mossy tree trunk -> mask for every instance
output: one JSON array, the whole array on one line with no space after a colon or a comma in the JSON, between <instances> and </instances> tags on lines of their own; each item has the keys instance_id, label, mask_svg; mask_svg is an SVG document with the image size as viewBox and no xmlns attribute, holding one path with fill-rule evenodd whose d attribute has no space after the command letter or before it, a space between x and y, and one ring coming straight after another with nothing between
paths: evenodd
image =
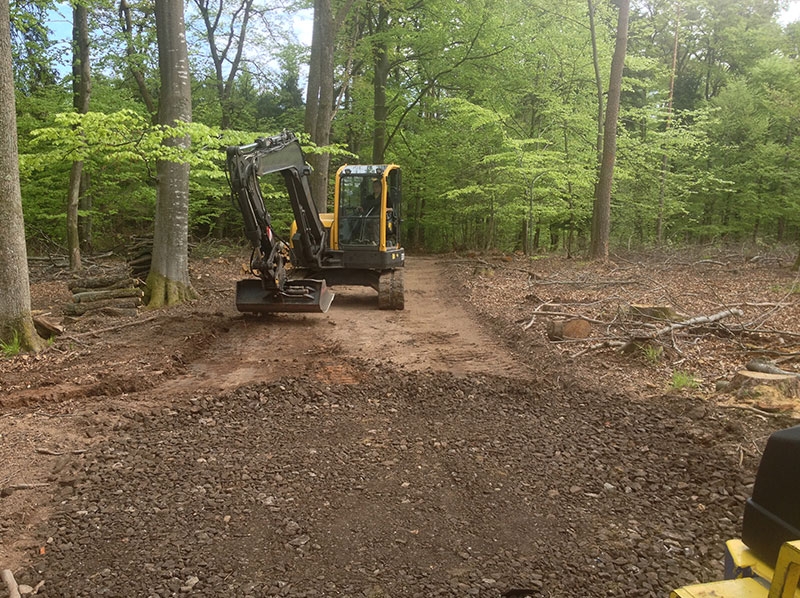
<instances>
[{"instance_id":1,"label":"mossy tree trunk","mask_svg":"<svg viewBox=\"0 0 800 598\"><path fill-rule=\"evenodd\" d=\"M154 228L154 242L150 273L147 280L149 307L159 307L177 304L196 297L189 278L188 260L189 164L160 160L157 164L157 201ZM191 122L191 91L188 53L185 32L183 5L182 0L156 0L155 10L159 55L161 94L159 101L159 124L172 127L178 121ZM189 147L189 138L174 138L164 142L175 147Z\"/></svg>"},{"instance_id":2,"label":"mossy tree trunk","mask_svg":"<svg viewBox=\"0 0 800 598\"><path fill-rule=\"evenodd\" d=\"M10 32L10 12L8 0L0 0L0 129L4 132L0 137L0 341L9 344L17 342L23 350L38 351L44 347L44 343L35 330L31 315L29 278L18 165L18 150L16 128L15 99Z\"/></svg>"}]
</instances>

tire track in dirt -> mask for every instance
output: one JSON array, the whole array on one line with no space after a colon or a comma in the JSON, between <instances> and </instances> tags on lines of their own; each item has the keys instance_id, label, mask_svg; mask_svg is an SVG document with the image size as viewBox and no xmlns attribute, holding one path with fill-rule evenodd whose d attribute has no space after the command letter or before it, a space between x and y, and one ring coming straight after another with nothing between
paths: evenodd
<instances>
[{"instance_id":1,"label":"tire track in dirt","mask_svg":"<svg viewBox=\"0 0 800 598\"><path fill-rule=\"evenodd\" d=\"M327 314L279 314L256 317L248 315L236 316L228 333L218 338L203 358L188 364L185 376L167 382L161 389L165 393L176 393L188 390L229 390L247 384L272 380L296 373L311 373L323 380L334 382L360 381L362 374L351 366L352 359L367 359L391 363L415 371L431 369L450 372L458 375L475 373L506 374L521 378L527 370L516 363L514 357L487 334L471 319L460 298L456 297L442 281L442 266L435 258L411 257L405 270L406 303L403 311L378 310L375 290L362 287L335 287L336 298Z\"/></svg>"}]
</instances>

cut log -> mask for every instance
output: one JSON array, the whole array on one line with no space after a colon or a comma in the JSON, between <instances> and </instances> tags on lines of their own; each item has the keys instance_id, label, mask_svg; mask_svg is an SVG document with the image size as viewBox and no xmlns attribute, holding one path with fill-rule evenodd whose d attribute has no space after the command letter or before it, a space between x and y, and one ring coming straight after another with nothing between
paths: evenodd
<instances>
[{"instance_id":1,"label":"cut log","mask_svg":"<svg viewBox=\"0 0 800 598\"><path fill-rule=\"evenodd\" d=\"M121 298L136 297L143 297L145 293L141 290L136 288L127 288L123 289L117 289L103 290L73 294L73 302L78 303L86 303L96 301Z\"/></svg>"},{"instance_id":2,"label":"cut log","mask_svg":"<svg viewBox=\"0 0 800 598\"><path fill-rule=\"evenodd\" d=\"M587 321L581 318L576 318L567 320L550 320L547 324L547 336L552 341L558 341L568 339L583 339L587 338L591 335L592 329L591 324Z\"/></svg>"},{"instance_id":3,"label":"cut log","mask_svg":"<svg viewBox=\"0 0 800 598\"><path fill-rule=\"evenodd\" d=\"M74 293L80 292L79 289L93 289L116 288L128 287L133 286L133 280L126 276L108 276L106 277L97 277L77 279L73 280L68 283L68 289Z\"/></svg>"},{"instance_id":4,"label":"cut log","mask_svg":"<svg viewBox=\"0 0 800 598\"><path fill-rule=\"evenodd\" d=\"M727 390L740 399L752 399L757 408L767 411L781 411L790 410L800 405L797 399L800 395L800 378L793 375L767 373L743 370L736 373Z\"/></svg>"},{"instance_id":5,"label":"cut log","mask_svg":"<svg viewBox=\"0 0 800 598\"><path fill-rule=\"evenodd\" d=\"M135 258L128 261L128 264L130 267L145 266L149 267L150 263L151 265L152 258L151 254L147 253L139 256Z\"/></svg>"},{"instance_id":6,"label":"cut log","mask_svg":"<svg viewBox=\"0 0 800 598\"><path fill-rule=\"evenodd\" d=\"M746 369L750 371L767 373L781 375L800 376L800 374L784 370L771 363L753 360L746 364Z\"/></svg>"},{"instance_id":7,"label":"cut log","mask_svg":"<svg viewBox=\"0 0 800 598\"><path fill-rule=\"evenodd\" d=\"M73 294L80 294L84 293L97 292L101 290L107 290L131 288L136 287L136 282L133 278L126 276L109 283L109 284L101 287L91 286L75 286L70 288Z\"/></svg>"},{"instance_id":8,"label":"cut log","mask_svg":"<svg viewBox=\"0 0 800 598\"><path fill-rule=\"evenodd\" d=\"M79 316L89 312L110 309L135 309L141 305L141 298L137 297L130 297L126 298L101 300L85 303L74 303L64 305L64 314L72 316Z\"/></svg>"}]
</instances>

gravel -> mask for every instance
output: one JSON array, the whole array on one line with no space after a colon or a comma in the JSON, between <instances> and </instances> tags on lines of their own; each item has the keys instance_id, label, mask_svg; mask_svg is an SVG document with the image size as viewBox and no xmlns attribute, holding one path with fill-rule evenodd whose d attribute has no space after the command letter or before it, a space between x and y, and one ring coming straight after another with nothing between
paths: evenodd
<instances>
[{"instance_id":1,"label":"gravel","mask_svg":"<svg viewBox=\"0 0 800 598\"><path fill-rule=\"evenodd\" d=\"M571 383L567 374L557 381L409 372L364 361L353 364L370 382L328 385L305 375L249 386L218 396L199 392L189 400L128 417L111 440L76 458L61 476L60 507L42 531L45 551L17 579L32 586L44 579L39 597L292 596L416 597L445 596L666 596L674 586L721 577L723 541L738 534L744 500L750 494L761 447L772 430L782 428L781 420L765 421L746 411L726 409L686 397L635 400L599 386Z\"/></svg>"}]
</instances>

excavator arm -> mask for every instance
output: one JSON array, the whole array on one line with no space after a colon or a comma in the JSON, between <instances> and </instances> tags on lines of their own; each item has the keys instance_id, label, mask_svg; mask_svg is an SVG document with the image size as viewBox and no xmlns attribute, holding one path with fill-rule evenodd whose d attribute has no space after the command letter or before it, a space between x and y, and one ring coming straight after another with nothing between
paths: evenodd
<instances>
[{"instance_id":1,"label":"excavator arm","mask_svg":"<svg viewBox=\"0 0 800 598\"><path fill-rule=\"evenodd\" d=\"M227 167L233 199L243 215L245 234L253 249L250 268L261 280L243 280L237 286L237 307L242 311L258 313L282 311L327 311L333 296L321 280L290 280L286 270L288 247L274 234L270 215L265 206L259 183L259 177L273 173L281 174L285 183L297 226L297 231L291 261L298 268L321 267L327 247L327 233L312 198L308 181L310 171L298 140L292 133L285 131L279 135L257 139L253 144L227 147Z\"/></svg>"}]
</instances>

